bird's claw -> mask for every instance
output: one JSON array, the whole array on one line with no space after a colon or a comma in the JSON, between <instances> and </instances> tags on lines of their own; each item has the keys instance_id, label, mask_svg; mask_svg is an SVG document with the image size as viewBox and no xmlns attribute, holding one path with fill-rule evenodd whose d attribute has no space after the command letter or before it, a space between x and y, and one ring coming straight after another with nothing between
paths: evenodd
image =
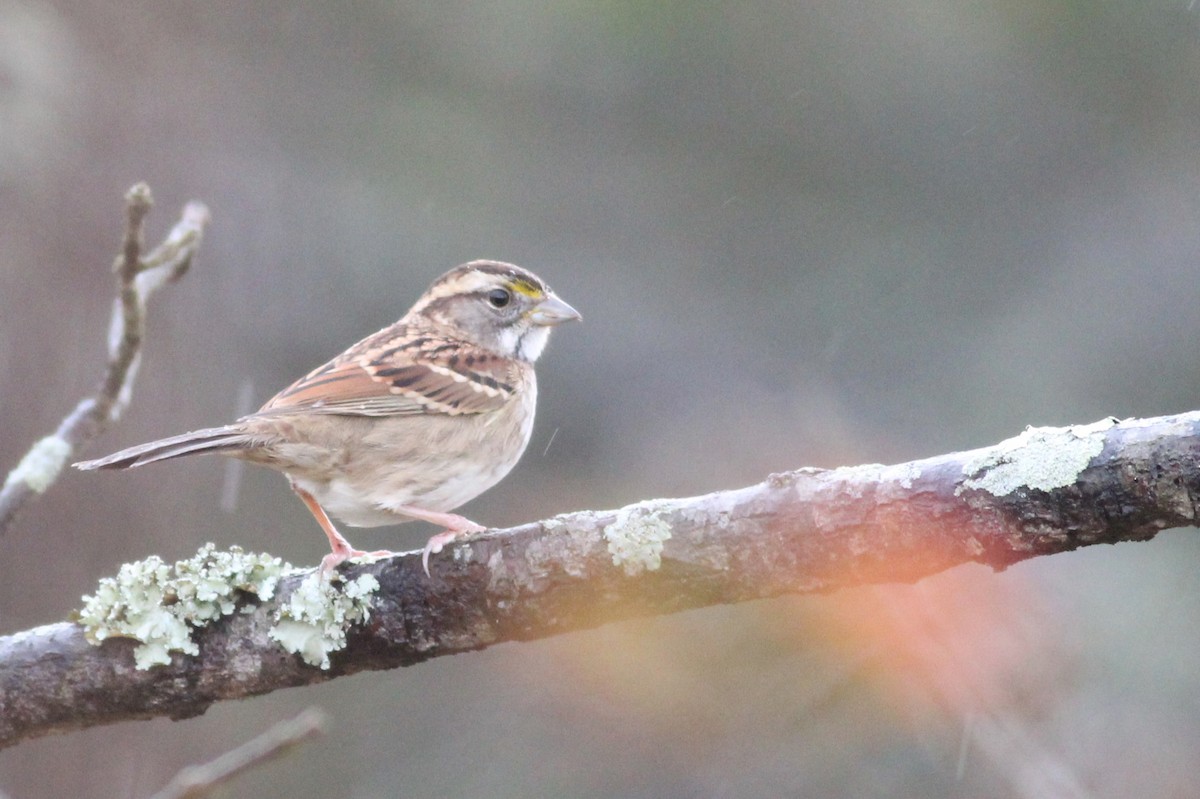
<instances>
[{"instance_id":1,"label":"bird's claw","mask_svg":"<svg viewBox=\"0 0 1200 799\"><path fill-rule=\"evenodd\" d=\"M321 562L320 571L323 576L330 576L344 562L349 560L353 561L371 563L381 559L395 556L398 553L388 550L365 551L351 548L346 550L334 551L324 556Z\"/></svg>"},{"instance_id":2,"label":"bird's claw","mask_svg":"<svg viewBox=\"0 0 1200 799\"><path fill-rule=\"evenodd\" d=\"M487 528L464 519L465 524L456 529L448 529L432 536L428 539L422 551L422 563L424 571L427 577L431 577L429 566L429 555L440 553L446 545L471 534L485 531Z\"/></svg>"}]
</instances>

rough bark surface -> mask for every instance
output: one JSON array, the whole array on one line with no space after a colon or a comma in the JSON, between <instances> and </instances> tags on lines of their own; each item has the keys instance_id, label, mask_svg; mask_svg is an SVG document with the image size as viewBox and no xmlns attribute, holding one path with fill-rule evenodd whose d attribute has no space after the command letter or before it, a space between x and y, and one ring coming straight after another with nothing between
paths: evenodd
<instances>
[{"instance_id":1,"label":"rough bark surface","mask_svg":"<svg viewBox=\"0 0 1200 799\"><path fill-rule=\"evenodd\" d=\"M509 641L536 639L620 619L793 593L826 592L863 583L913 581L965 562L979 562L998 570L1025 559L1094 544L1147 540L1165 528L1194 525L1200 493L1200 413L1063 428L1034 428L997 446L893 466L871 465L830 470L805 469L773 475L758 485L686 499L652 500L614 511L573 513L506 530L489 531L435 557L427 579L417 552L347 571L374 573L381 584L369 624L352 632L346 649L335 654L328 672L306 665L267 638L277 601L199 631L200 656L175 655L170 665L137 672L131 654L134 641L111 640L96 648L85 641L80 626L64 622L0 638L0 747L39 735L128 719L197 716L216 701L246 697L371 669L387 669ZM279 594L284 598L300 578L290 578Z\"/></svg>"}]
</instances>

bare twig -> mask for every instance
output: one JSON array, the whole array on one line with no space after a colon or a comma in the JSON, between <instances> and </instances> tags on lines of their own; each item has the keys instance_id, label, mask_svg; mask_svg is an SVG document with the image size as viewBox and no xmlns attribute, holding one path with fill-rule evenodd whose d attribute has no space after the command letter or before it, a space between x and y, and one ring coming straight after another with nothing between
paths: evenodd
<instances>
[{"instance_id":1,"label":"bare twig","mask_svg":"<svg viewBox=\"0 0 1200 799\"><path fill-rule=\"evenodd\" d=\"M806 469L773 475L758 485L686 499L650 500L613 511L583 511L470 538L432 561L433 579L425 578L416 552L347 570L348 579L369 572L379 581L368 626L354 628L326 672L284 652L269 636L277 611L299 584L302 576L285 577L274 600L195 632L198 656L174 655L168 665L135 670L132 639L111 639L94 648L76 623L60 623L0 638L0 748L34 736L130 719L198 716L216 701L246 697L366 670L394 668L509 641L536 639L627 618L793 593L825 592L865 583L910 582L969 561L1001 569L1022 560L1097 544L1148 540L1167 527L1193 526L1200 511L1200 411L1176 416L1062 428L1034 428L992 447L891 466L871 465L831 470Z\"/></svg>"},{"instance_id":2,"label":"bare twig","mask_svg":"<svg viewBox=\"0 0 1200 799\"><path fill-rule=\"evenodd\" d=\"M164 285L179 278L187 271L196 252L209 219L209 212L201 202L191 202L186 205L179 220L163 242L146 256L142 256L143 223L153 204L149 187L140 182L128 191L125 198L127 219L121 254L113 265L120 284L112 315L108 343L108 362L103 376L95 392L82 400L53 433L36 442L6 478L0 492L0 534L8 530L19 511L27 502L46 491L56 480L63 467L85 445L118 419L129 402L139 363L144 329L145 305L151 295Z\"/></svg>"},{"instance_id":3,"label":"bare twig","mask_svg":"<svg viewBox=\"0 0 1200 799\"><path fill-rule=\"evenodd\" d=\"M184 768L160 791L150 799L200 799L222 784L251 768L286 754L309 739L323 734L327 721L327 714L315 707L310 707L294 718L277 723L262 734L207 763Z\"/></svg>"}]
</instances>

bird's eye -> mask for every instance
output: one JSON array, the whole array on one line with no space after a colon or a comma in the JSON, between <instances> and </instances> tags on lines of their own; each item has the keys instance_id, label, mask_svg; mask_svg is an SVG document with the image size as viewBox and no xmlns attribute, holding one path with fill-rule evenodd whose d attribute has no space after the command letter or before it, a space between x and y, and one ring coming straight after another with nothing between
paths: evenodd
<instances>
[{"instance_id":1,"label":"bird's eye","mask_svg":"<svg viewBox=\"0 0 1200 799\"><path fill-rule=\"evenodd\" d=\"M511 296L510 292L504 289L499 288L491 290L487 296L487 298L490 304L496 308L502 308L508 305L511 300Z\"/></svg>"}]
</instances>

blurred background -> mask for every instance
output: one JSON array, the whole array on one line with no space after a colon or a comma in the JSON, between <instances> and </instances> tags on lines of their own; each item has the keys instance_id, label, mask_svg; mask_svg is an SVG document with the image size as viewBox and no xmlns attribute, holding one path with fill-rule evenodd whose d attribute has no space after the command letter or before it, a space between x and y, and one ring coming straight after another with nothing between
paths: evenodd
<instances>
[{"instance_id":1,"label":"blurred background","mask_svg":"<svg viewBox=\"0 0 1200 799\"><path fill-rule=\"evenodd\" d=\"M567 511L744 486L785 468L902 461L999 442L1027 426L1174 413L1200 407L1195 343L1200 336L1200 10L1194 0L855 1L414 3L0 2L0 466L7 469L93 386L101 371L126 188L146 179L158 201L147 230L156 243L192 197L208 203L214 220L193 272L155 298L133 407L89 455L232 419L363 336L393 321L444 270L475 257L510 260L540 273L586 320L558 331L540 365L539 423L524 461L502 485L464 508L466 516L499 527ZM32 741L0 753L0 790L14 797L147 797L183 765L213 757L313 703L333 715L328 738L238 781L228 796L895 797L1200 796L1200 544L1187 529L1144 543L1095 548L1018 565L1001 574L966 566L918 583L689 611L218 706L199 719L132 723ZM248 468L232 493L225 461L197 458L124 474L69 474L0 541L0 633L61 620L126 559L188 557L205 541L269 551L297 564L316 564L327 544L278 474ZM360 547L415 548L430 530L416 526L353 532Z\"/></svg>"}]
</instances>

